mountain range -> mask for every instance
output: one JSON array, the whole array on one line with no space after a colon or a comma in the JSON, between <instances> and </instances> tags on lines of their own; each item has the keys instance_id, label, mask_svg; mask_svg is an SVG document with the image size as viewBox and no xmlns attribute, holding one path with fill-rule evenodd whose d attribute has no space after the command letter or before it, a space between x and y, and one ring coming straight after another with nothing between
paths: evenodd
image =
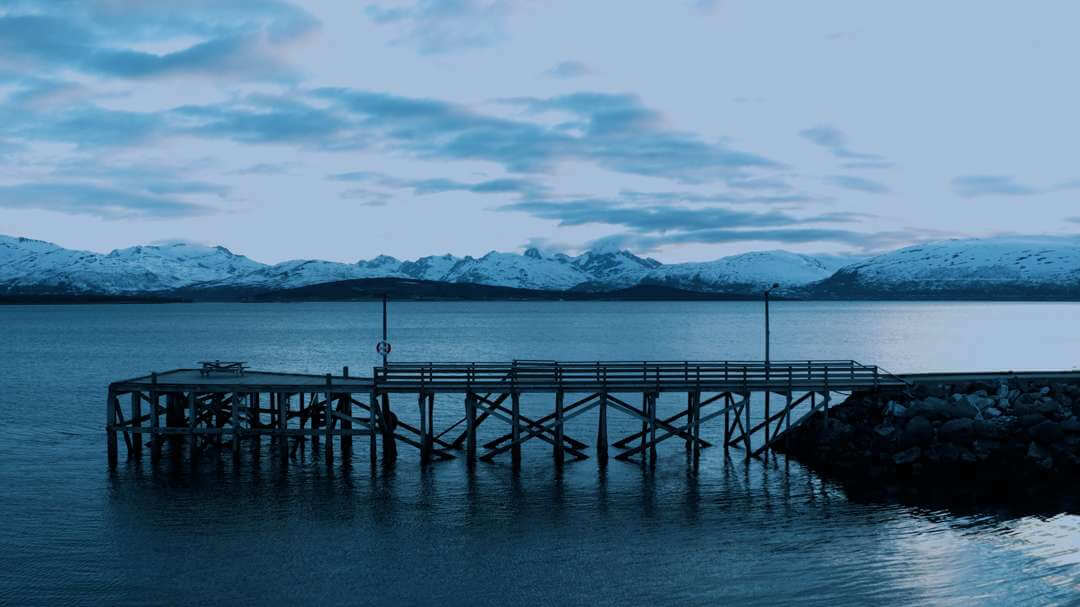
<instances>
[{"instance_id":1,"label":"mountain range","mask_svg":"<svg viewBox=\"0 0 1080 607\"><path fill-rule=\"evenodd\" d=\"M115 250L106 254L66 249L46 241L0 235L0 295L177 295L189 298L226 298L287 291L334 283L392 278L414 286L420 282L486 286L535 292L614 293L650 287L657 293L683 292L743 296L755 294L777 282L780 295L793 298L1004 299L1080 299L1080 243L1058 238L999 238L952 240L917 245L873 256L808 255L779 250L750 252L706 262L667 264L623 250L591 250L576 256L544 253L532 247L521 254L492 251L480 257L432 256L403 261L385 255L352 263L311 260L294 260L268 265L223 248L184 243L145 245Z\"/></svg>"}]
</instances>

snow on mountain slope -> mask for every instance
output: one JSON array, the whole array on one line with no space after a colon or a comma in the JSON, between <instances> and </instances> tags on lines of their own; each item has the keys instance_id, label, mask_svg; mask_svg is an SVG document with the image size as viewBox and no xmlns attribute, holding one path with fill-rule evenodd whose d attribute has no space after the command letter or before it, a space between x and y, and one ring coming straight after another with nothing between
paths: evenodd
<instances>
[{"instance_id":1,"label":"snow on mountain slope","mask_svg":"<svg viewBox=\"0 0 1080 607\"><path fill-rule=\"evenodd\" d=\"M596 282L606 287L615 288L627 287L639 283L646 275L650 271L663 266L659 261L649 258L641 258L627 251L588 251L572 259L572 265L591 277Z\"/></svg>"},{"instance_id":2,"label":"snow on mountain slope","mask_svg":"<svg viewBox=\"0 0 1080 607\"><path fill-rule=\"evenodd\" d=\"M187 243L172 243L161 245L139 246L112 251L105 257L141 268L156 275L166 282L177 286L202 281L227 279L250 273L266 266L241 255L236 255L223 246L211 247Z\"/></svg>"},{"instance_id":3,"label":"snow on mountain slope","mask_svg":"<svg viewBox=\"0 0 1080 607\"><path fill-rule=\"evenodd\" d=\"M746 253L727 257L711 262L699 262L663 265L650 271L644 278L644 282L672 286L688 290L728 292L758 291L777 283L784 287L800 286L829 277L832 272L828 266L812 256L777 250Z\"/></svg>"},{"instance_id":4,"label":"snow on mountain slope","mask_svg":"<svg viewBox=\"0 0 1080 607\"><path fill-rule=\"evenodd\" d=\"M222 247L208 247L183 243L134 247L115 251L105 255L91 252L70 250L39 241L3 237L0 243L0 291L29 290L52 292L132 293L166 290L205 280L221 280L245 274L264 265L233 253Z\"/></svg>"},{"instance_id":5,"label":"snow on mountain slope","mask_svg":"<svg viewBox=\"0 0 1080 607\"><path fill-rule=\"evenodd\" d=\"M462 259L449 254L439 256L426 256L413 261L404 261L400 267L400 272L412 278L423 280L442 281Z\"/></svg>"},{"instance_id":6,"label":"snow on mountain slope","mask_svg":"<svg viewBox=\"0 0 1080 607\"><path fill-rule=\"evenodd\" d=\"M204 282L194 285L199 288L208 288L233 286L281 289L301 287L314 284L356 279L382 277L404 277L399 271L401 264L398 260L388 256L381 256L371 260L351 264L318 260L292 260L264 267L241 276L209 282Z\"/></svg>"},{"instance_id":7,"label":"snow on mountain slope","mask_svg":"<svg viewBox=\"0 0 1080 607\"><path fill-rule=\"evenodd\" d=\"M590 275L573 265L567 256L545 256L535 249L531 249L524 255L492 251L479 258L466 257L457 264L444 276L443 280L450 282L466 282L519 288L565 290L592 279Z\"/></svg>"},{"instance_id":8,"label":"snow on mountain slope","mask_svg":"<svg viewBox=\"0 0 1080 607\"><path fill-rule=\"evenodd\" d=\"M1021 237L1003 237L990 239L958 239L911 246L841 268L827 283L840 284L862 288L915 288L940 291L1009 285L1060 288L1080 288L1080 241L1055 238Z\"/></svg>"}]
</instances>

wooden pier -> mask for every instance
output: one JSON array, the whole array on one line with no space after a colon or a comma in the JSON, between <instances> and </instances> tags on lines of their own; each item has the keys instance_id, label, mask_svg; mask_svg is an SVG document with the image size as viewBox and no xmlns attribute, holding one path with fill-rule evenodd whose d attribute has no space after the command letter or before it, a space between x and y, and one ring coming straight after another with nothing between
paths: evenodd
<instances>
[{"instance_id":1,"label":"wooden pier","mask_svg":"<svg viewBox=\"0 0 1080 607\"><path fill-rule=\"evenodd\" d=\"M395 461L399 444L419 451L421 463L463 457L471 464L508 456L514 467L520 466L522 445L535 439L550 445L555 465L595 456L603 465L609 458L646 464L656 462L657 446L670 438L682 441L696 467L700 450L713 444L701 438L701 426L723 416L722 448L740 448L746 458L760 455L807 416L820 409L827 416L833 393L903 389L909 382L878 368L849 360L817 361L621 361L573 362L516 360L511 362L471 363L394 363L374 368L371 377L351 377L346 367L339 376L252 371L233 366L224 374L200 369L179 369L111 383L106 404L106 429L109 466L116 467L121 437L131 459L140 460L147 445L152 461L160 458L165 442L175 449L187 446L193 457L209 448L228 448L238 455L245 440L259 446L264 437L277 442L279 455L285 462L308 442L317 450L321 441L327 465L334 462L335 440L345 462L353 461L354 437L368 437L369 460L374 466L380 449L384 464ZM435 394L456 395L455 423L436 429ZM595 410L596 437L573 438L564 431L568 421ZM626 415L640 424L640 431L612 440L608 434L608 414ZM520 403L522 394L550 395L550 410L542 416L525 416ZM661 413L656 402L662 393L685 394L676 410ZM502 424L495 438L479 443L477 428L494 423ZM420 421L415 427L401 420L396 412L415 406Z\"/></svg>"}]
</instances>

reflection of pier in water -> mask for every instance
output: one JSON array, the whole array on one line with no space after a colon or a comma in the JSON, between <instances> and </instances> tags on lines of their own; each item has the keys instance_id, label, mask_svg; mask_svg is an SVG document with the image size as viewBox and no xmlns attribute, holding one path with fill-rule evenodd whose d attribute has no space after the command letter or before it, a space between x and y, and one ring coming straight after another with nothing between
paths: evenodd
<instances>
[{"instance_id":1,"label":"reflection of pier in water","mask_svg":"<svg viewBox=\"0 0 1080 607\"><path fill-rule=\"evenodd\" d=\"M604 463L611 447L615 459L655 463L657 445L671 438L682 440L696 467L700 449L713 445L700 437L703 423L724 416L723 449L740 448L747 458L761 454L813 412L821 410L827 419L832 393L906 388L907 382L874 366L848 361L597 362L520 361L487 363L396 363L374 368L371 378L351 377L346 367L341 375L317 375L240 370L182 369L111 383L105 412L109 466L117 465L119 437L123 437L129 456L139 460L146 443L154 460L160 458L162 443L188 444L193 453L210 446L229 446L237 454L243 441L259 443L266 436L278 444L280 457L286 460L308 439L315 448L322 440L326 462L333 463L335 438L345 461L352 461L354 436L368 437L370 462L375 463L380 443L384 462L395 460L398 443L418 449L422 463L462 456L469 462L491 460L508 452L515 467L520 464L522 444L535 439L550 444L557 466L568 458L587 459L589 444L563 432L567 421L596 410L595 456ZM435 428L435 394L460 395L461 418L439 431ZM608 412L626 415L641 423L640 430L611 442L608 436ZM550 394L551 410L540 418L523 415L519 402L522 394ZM661 414L657 402L661 393L685 394L685 404ZM493 419L506 425L495 438L479 444L477 428ZM394 409L416 405L420 420L416 427L399 419ZM123 402L131 403L125 416Z\"/></svg>"}]
</instances>

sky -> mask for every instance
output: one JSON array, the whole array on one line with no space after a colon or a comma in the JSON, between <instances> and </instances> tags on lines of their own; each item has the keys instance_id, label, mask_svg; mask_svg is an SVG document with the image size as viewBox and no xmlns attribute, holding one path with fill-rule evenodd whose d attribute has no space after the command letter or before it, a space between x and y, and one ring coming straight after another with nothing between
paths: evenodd
<instances>
[{"instance_id":1,"label":"sky","mask_svg":"<svg viewBox=\"0 0 1080 607\"><path fill-rule=\"evenodd\" d=\"M1076 2L671 0L410 0L375 2L253 0L164 2L121 0L0 0L0 232L94 251L178 240L220 245L266 263L307 257L349 262L385 254L406 258L445 253L480 256L488 251L626 249L667 262L707 260L750 250L866 254L942 238L1029 234L1073 237L1080 231L1079 90L1075 76L1080 8Z\"/></svg>"}]
</instances>

